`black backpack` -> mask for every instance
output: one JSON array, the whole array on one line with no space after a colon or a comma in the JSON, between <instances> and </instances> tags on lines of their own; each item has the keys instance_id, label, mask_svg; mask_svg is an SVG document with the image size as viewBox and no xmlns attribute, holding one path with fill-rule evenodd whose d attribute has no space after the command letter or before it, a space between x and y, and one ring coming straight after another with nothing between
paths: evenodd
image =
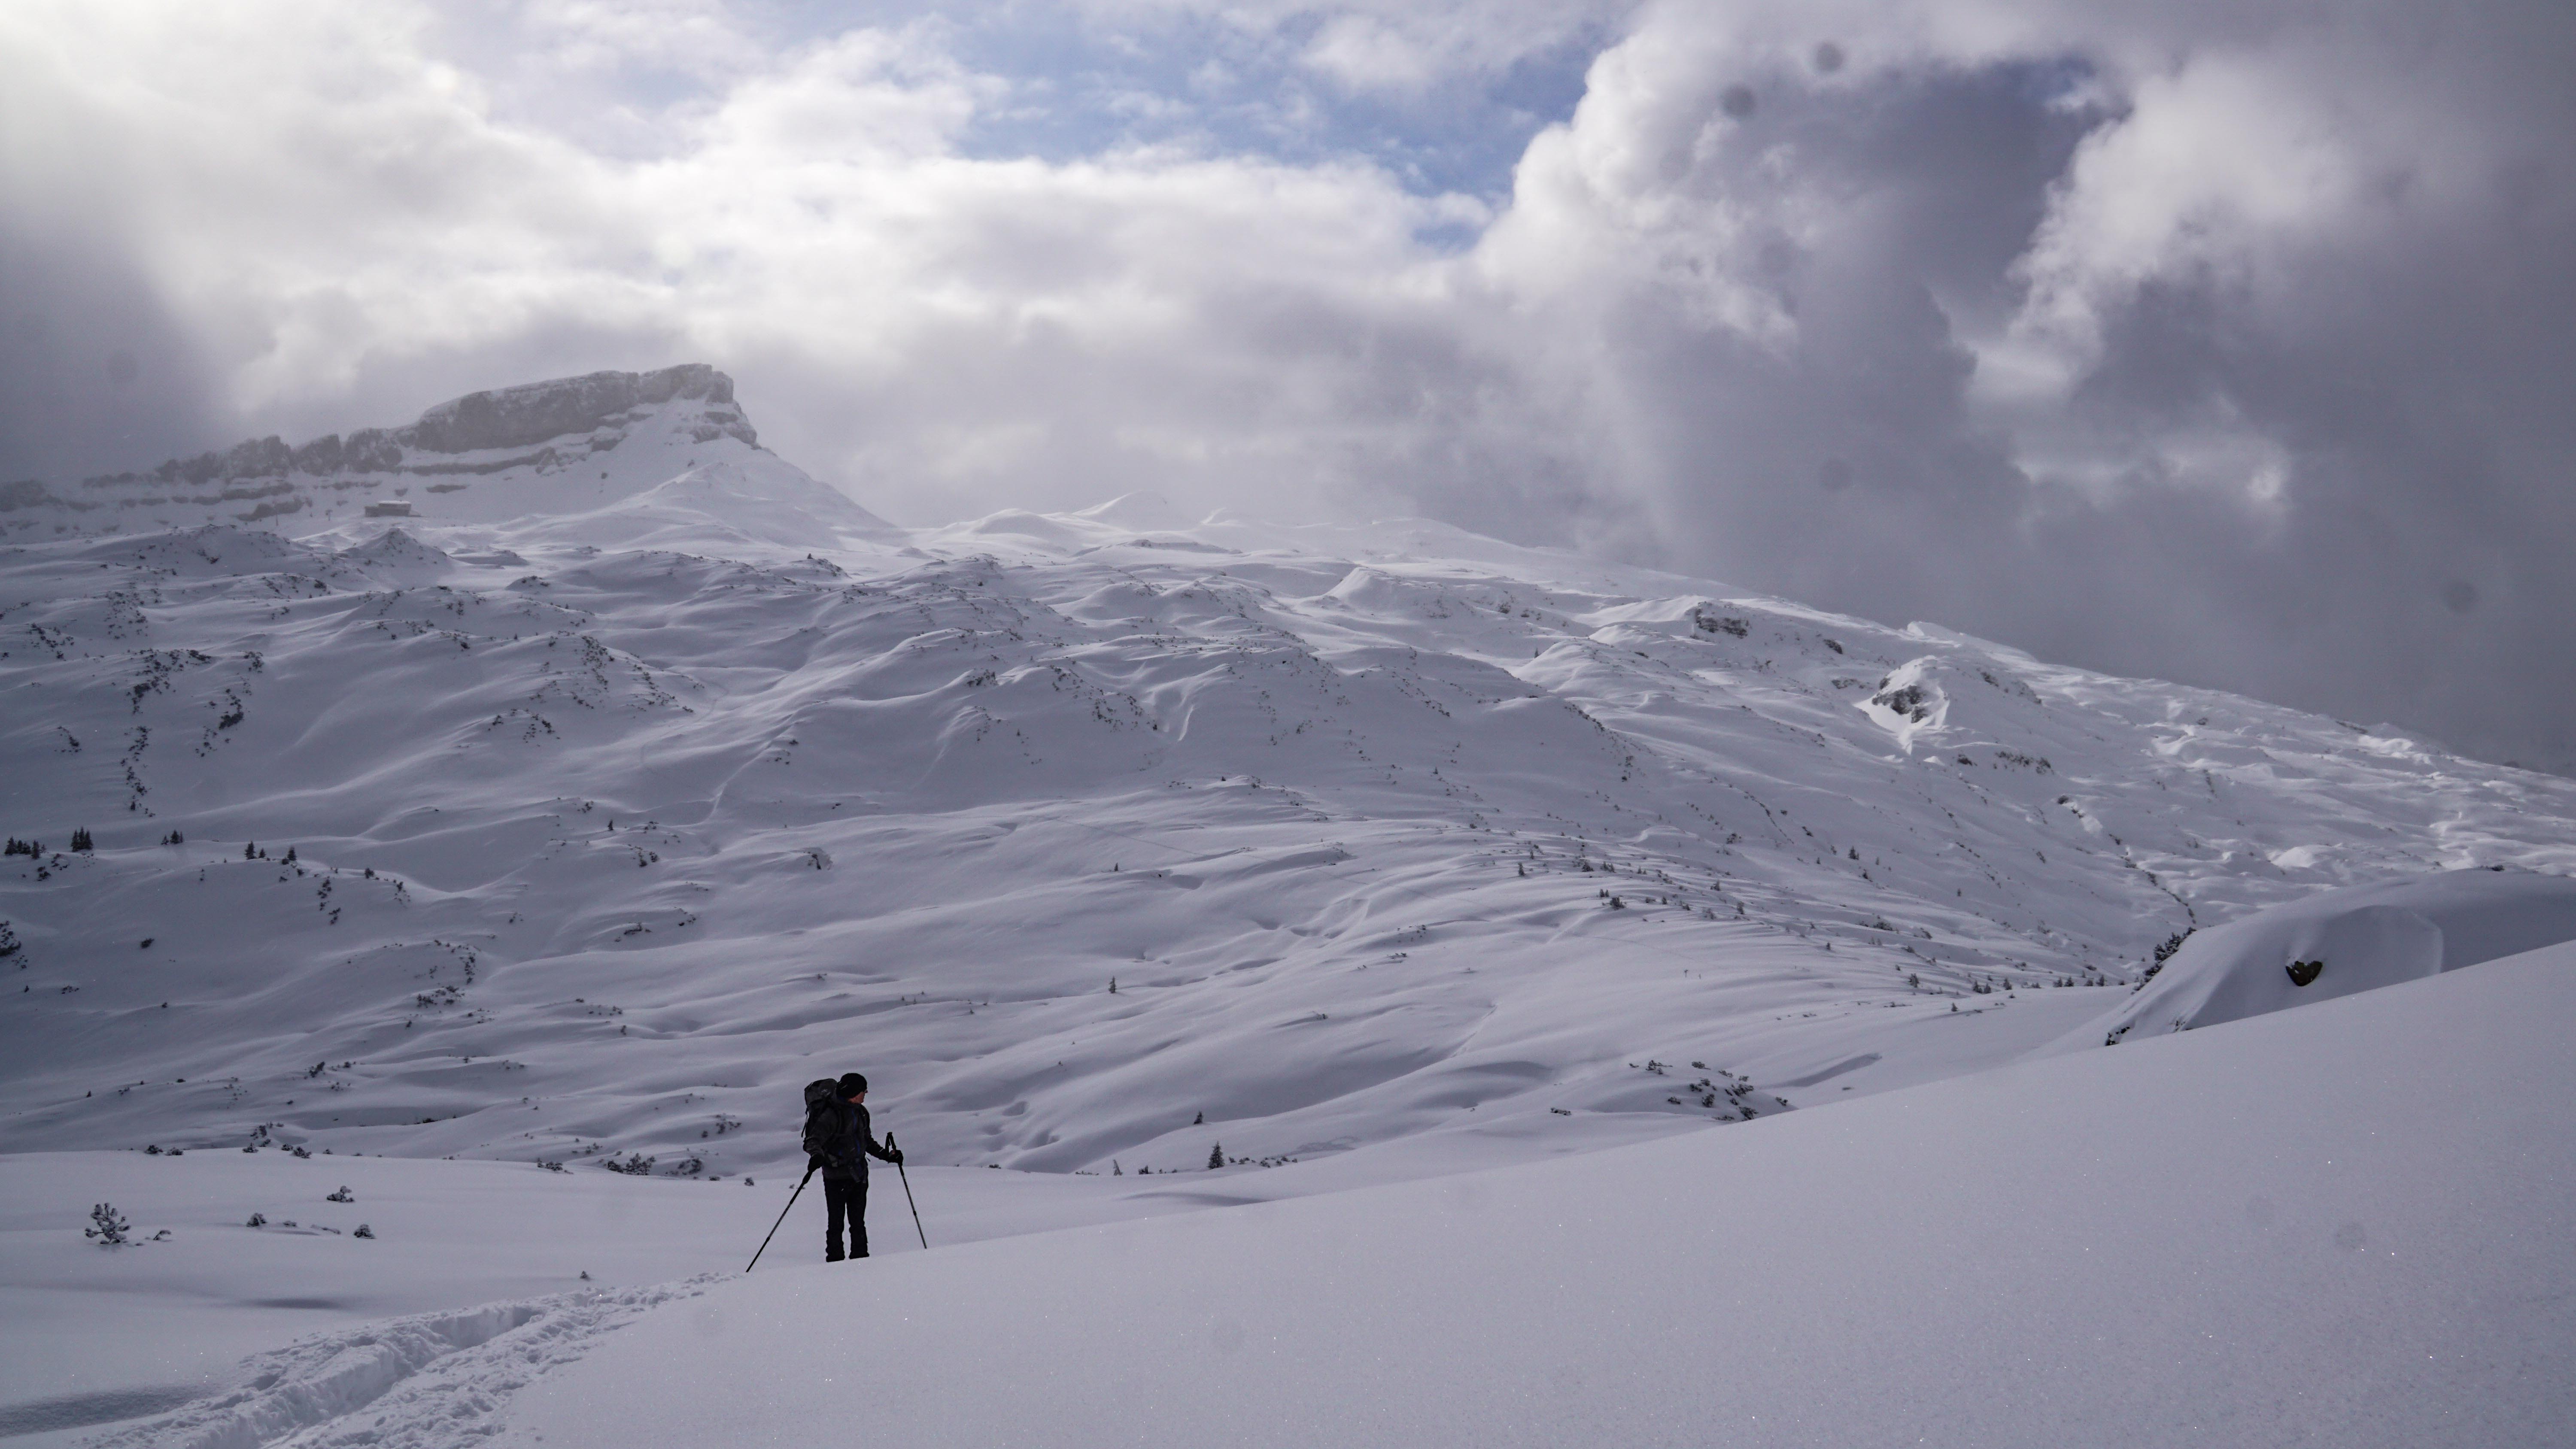
<instances>
[{"instance_id":1,"label":"black backpack","mask_svg":"<svg viewBox=\"0 0 2576 1449\"><path fill-rule=\"evenodd\" d=\"M829 1161L835 1159L845 1148L845 1125L835 1079L826 1078L812 1081L803 1091L807 1110L802 1136L802 1148L809 1157Z\"/></svg>"}]
</instances>

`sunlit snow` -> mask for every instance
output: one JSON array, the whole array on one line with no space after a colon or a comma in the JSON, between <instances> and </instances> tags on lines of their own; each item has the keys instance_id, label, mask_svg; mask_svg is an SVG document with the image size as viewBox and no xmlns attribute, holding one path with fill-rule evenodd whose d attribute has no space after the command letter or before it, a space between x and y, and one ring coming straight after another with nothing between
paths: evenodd
<instances>
[{"instance_id":1,"label":"sunlit snow","mask_svg":"<svg viewBox=\"0 0 2576 1449\"><path fill-rule=\"evenodd\" d=\"M1490 1229L1495 1284L1535 1275L1580 1323L1669 1268L1624 1215L1659 1202L1686 1236L1799 1217L1798 1150L1879 1125L1925 1154L1969 1149L1997 1113L2039 1112L2060 1132L2139 1130L2067 1112L2087 1092L2173 1093L2199 1046L2107 1054L1940 1087L1950 1105L1770 1121L1989 1068L2153 1017L2156 1035L2428 974L2333 934L2228 924L2334 890L2455 872L2433 892L2557 895L2576 860L2576 786L2404 737L2210 692L2075 671L1925 623L1896 628L1411 520L1348 528L1181 516L1152 497L901 531L762 448L721 373L687 367L476 395L399 428L294 449L274 440L145 474L8 494L0 518L0 828L29 847L0 868L2 1158L16 1342L0 1422L60 1432L152 1410L301 1330L428 1312L397 1383L462 1352L548 1369L511 1335L573 1316L658 1325L730 1293L723 1323L795 1322L794 1289L651 1285L737 1268L793 1181L801 1084L856 1067L909 1155L935 1245L1532 1164L1532 1213L1595 1211L1643 1255L1596 1281L1558 1272L1565 1243ZM1790 1276L1672 1331L1744 1353L1821 1333ZM1098 1250L1195 1273L1202 1241L1260 1257L1257 1224L1353 1222L1322 1206L1219 1228L1104 1227ZM2327 973L2236 1004L2212 960L2248 932ZM292 1196L346 1169L395 1201L368 1244ZM2033 1190L2024 1217L1959 1223L1947 1244L2054 1234L2052 1252L2102 1249ZM172 1240L106 1254L77 1237L78 1212L110 1193ZM1453 1185L1368 1198L1398 1259ZM927 1255L886 1282L939 1301L939 1263L1020 1264L1048 1248ZM280 1443L358 1405L326 1394L227 1440ZM1510 1323L1538 1306L1459 1275L1450 1312ZM581 1290L587 1270L613 1298L508 1321L475 1305ZM871 1218L881 1251L911 1236L882 1173ZM813 1257L806 1203L760 1277ZM1560 1342L1587 1404L1618 1371ZM2576 936L2563 907L2550 920L2477 958ZM105 1347L155 1321L167 1330L148 1356ZM1001 1312L991 1265L960 1308ZM1340 1290L1320 1287L1296 1311L1327 1322Z\"/></svg>"}]
</instances>

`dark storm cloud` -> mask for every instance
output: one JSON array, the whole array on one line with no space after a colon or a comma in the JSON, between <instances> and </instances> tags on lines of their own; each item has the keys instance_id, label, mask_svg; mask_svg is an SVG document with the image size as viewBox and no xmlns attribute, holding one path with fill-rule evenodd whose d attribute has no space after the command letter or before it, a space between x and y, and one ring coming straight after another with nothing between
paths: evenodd
<instances>
[{"instance_id":1,"label":"dark storm cloud","mask_svg":"<svg viewBox=\"0 0 2576 1449\"><path fill-rule=\"evenodd\" d=\"M2093 591L2087 640L2067 641L2125 663L2199 674L2254 694L2292 699L2358 719L2401 719L2481 754L2575 763L2576 575L2565 563L2576 529L2576 419L2564 389L2576 375L2576 280L2559 256L2576 255L2576 222L2564 173L2544 182L2510 160L2481 184L2451 187L2437 215L2387 215L2370 246L2305 258L2295 295L2274 306L2243 310L2215 285L2142 298L2114 335L2113 358L2083 408L2116 424L2158 416L2178 398L2225 398L2289 459L2278 516L2265 527L2225 514L2192 522L2158 515L2159 493L2144 489L2092 519L2073 513L2052 530L2066 556L2098 560L2082 573L2119 582ZM2161 641L2138 624L2175 594L2222 602L2192 634Z\"/></svg>"},{"instance_id":2,"label":"dark storm cloud","mask_svg":"<svg viewBox=\"0 0 2576 1449\"><path fill-rule=\"evenodd\" d=\"M2576 26L2562 10L2447 6L2433 19L2395 6L2197 19L2110 5L2068 16L2024 6L2025 31L1945 32L1968 7L1856 7L1799 12L1811 28L1874 12L1882 28L1742 30L1697 8L1663 11L1595 70L1595 91L1568 134L1542 139L1495 243L1526 273L1549 269L1559 337L1581 337L1556 387L1593 386L1619 418L1594 487L1643 502L1643 516L1599 543L1866 615L1942 621L2076 663L2217 685L2366 721L2394 720L2477 752L2564 767L2575 762L2571 544L2576 429L2563 393L2576 372L2576 223L2559 139L2576 131ZM1582 280L1603 270L1635 279L1603 295ZM1861 76L1815 63L1828 42Z\"/></svg>"},{"instance_id":3,"label":"dark storm cloud","mask_svg":"<svg viewBox=\"0 0 2576 1449\"><path fill-rule=\"evenodd\" d=\"M165 310L149 279L117 253L100 251L84 239L33 235L0 216L0 481L34 478L65 479L148 465L200 445L218 425L219 411L209 404L215 381L191 330Z\"/></svg>"}]
</instances>

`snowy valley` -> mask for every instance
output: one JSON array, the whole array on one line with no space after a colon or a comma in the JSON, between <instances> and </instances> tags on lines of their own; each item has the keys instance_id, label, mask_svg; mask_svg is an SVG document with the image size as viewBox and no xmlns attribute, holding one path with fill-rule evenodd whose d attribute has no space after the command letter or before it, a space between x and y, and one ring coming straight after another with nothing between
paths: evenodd
<instances>
[{"instance_id":1,"label":"snowy valley","mask_svg":"<svg viewBox=\"0 0 2576 1449\"><path fill-rule=\"evenodd\" d=\"M1919 1103L2037 1117L2064 1142L2120 1132L2264 1076L2223 1044L2269 1037L2343 1066L2327 1018L2404 1053L2403 997L2470 1012L2436 928L2331 1012L2291 987L2208 1020L2300 1009L2158 1044L2193 1018L2148 1007L2232 969L2213 930L2338 890L2468 871L2530 913L2478 961L2576 937L2576 783L2457 757L2423 740L2210 692L2065 668L1924 622L1893 627L1407 519L1363 528L1180 516L1150 497L902 530L765 450L722 373L689 366L475 394L398 428L291 447L274 439L135 476L0 489L0 987L0 1207L13 1258L10 1401L94 1403L19 1427L55 1435L171 1407L191 1426L120 1442L270 1443L331 1430L338 1409L238 1431L177 1399L81 1400L223 1379L232 1359L310 1328L577 1288L591 1267L654 1332L688 1334L693 1295L793 1321L751 1285L650 1286L738 1265L793 1179L802 1083L856 1067L907 1152L933 1243L970 1239L994 1303L1064 1237L1193 1273L1276 1222L1295 1256L1352 1244L1393 1273L1465 1192L1539 1216L1577 1210L1591 1163L1655 1202L1690 1174L1764 1172L1772 1196L1726 1209L1800 1255L1832 1251L1789 1187L1808 1142L1847 1184L1940 1140ZM80 1323L122 1333L107 1282L54 1199L95 1200L112 1180L197 1214L119 1264L197 1254L177 1369L102 1369ZM276 1288L308 1273L354 1284L343 1223L309 1244L238 1226L280 1173L319 1183L326 1155L415 1212L373 1217L401 1290ZM2425 1115L2547 1055L2433 1060L2407 1109ZM2473 990L2509 1010L2561 1011L2564 963ZM580 1252L470 1220L477 1201L572 1227ZM2285 949L2330 957L2317 997L2343 994L2364 948L2310 932ZM1083 1225L1270 1202L1219 1227ZM617 1419L614 1394L556 1414L549 1446ZM446 1444L494 1426L430 1417L388 1442ZM872 1221L882 1249L912 1235L883 1181ZM883 1290L941 1302L932 1253ZM2563 1363L2564 1310L2518 1321ZM1459 1310L1505 1320L1534 1306L1463 1290ZM781 1237L783 1285L809 1254L800 1216ZM1990 1214L2004 1200L1962 1179L1948 1208ZM2085 1238L2063 1222L1983 1222L1997 1233ZM1621 1441L1711 1442L1629 1419ZM1616 1376L1577 1369L1572 1404ZM1673 1272L1647 1254L1609 1279ZM2179 1140L2128 1163L2190 1161Z\"/></svg>"}]
</instances>

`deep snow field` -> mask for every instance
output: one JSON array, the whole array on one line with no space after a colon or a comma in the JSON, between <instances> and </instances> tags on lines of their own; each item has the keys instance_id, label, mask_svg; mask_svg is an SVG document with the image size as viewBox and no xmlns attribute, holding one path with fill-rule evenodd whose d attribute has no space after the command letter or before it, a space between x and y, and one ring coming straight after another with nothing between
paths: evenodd
<instances>
[{"instance_id":1,"label":"deep snow field","mask_svg":"<svg viewBox=\"0 0 2576 1449\"><path fill-rule=\"evenodd\" d=\"M547 1442L806 1442L833 1410L820 1374L754 1383L768 1352L844 1344L888 1442L1877 1442L2043 1442L2505 1442L2565 1411L2566 1296L2475 1300L2480 1284L2565 1278L2566 1053L2486 1047L2569 1023L2549 956L2444 971L2576 935L2576 784L2232 696L2070 670L1923 623L1898 629L1407 520L1363 529L1178 518L1149 498L905 532L762 450L722 374L692 367L476 395L391 432L232 453L0 503L0 831L43 848L0 860L0 1431L33 1446L158 1411L117 1443L456 1443L544 1431ZM786 1202L802 1083L855 1067L910 1157L931 1255L881 1171L870 1218L883 1261L820 1272L810 1191L750 1284L724 1281ZM102 1199L169 1240L102 1252L77 1231ZM2388 1132L2350 1178L2307 1165L2314 1133L2368 1135ZM2483 1182L2369 1209L2348 1194L2420 1172ZM2491 1355L2408 1379L2388 1367L2436 1341ZM2350 1319L2449 1312L2419 1338ZM2293 987L2274 955L2315 950L2326 973Z\"/></svg>"}]
</instances>

